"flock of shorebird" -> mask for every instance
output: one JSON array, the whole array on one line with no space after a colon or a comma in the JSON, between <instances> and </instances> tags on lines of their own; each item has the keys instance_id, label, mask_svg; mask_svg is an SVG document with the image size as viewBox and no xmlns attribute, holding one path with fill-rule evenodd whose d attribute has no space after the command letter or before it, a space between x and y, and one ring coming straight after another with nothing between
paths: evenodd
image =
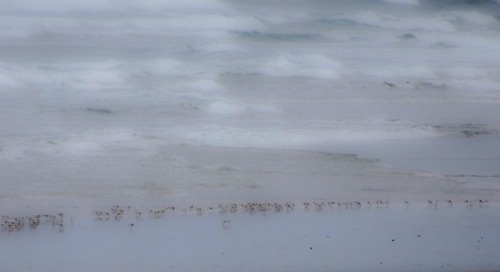
<instances>
[{"instance_id":1,"label":"flock of shorebird","mask_svg":"<svg viewBox=\"0 0 500 272\"><path fill-rule=\"evenodd\" d=\"M96 221L119 221L125 216L134 218L139 221L143 216L158 219L163 217L169 213L179 213L182 215L195 214L200 216L206 213L218 213L222 214L233 213L243 213L250 214L259 213L264 214L269 213L290 212L294 211L299 206L303 210L322 211L326 209L359 209L363 207L372 208L388 208L390 204L388 200L361 201L307 201L298 203L290 202L279 203L277 202L260 202L232 203L220 204L215 206L199 207L192 205L186 207L164 206L159 208L137 209L127 206L116 205L104 210L96 210L92 212ZM1 229L3 231L11 232L23 230L27 226L34 231L41 224L50 224L61 232L64 226L64 213L58 213L56 214L42 214L31 216L14 217L8 216L2 216ZM481 208L489 206L489 200L478 199L478 200L453 201L451 200L427 200L428 208L436 208L440 205L445 205L448 207L453 207L454 203L461 203L469 208L476 207ZM408 208L411 203L405 199L404 204ZM133 222L130 226L134 226Z\"/></svg>"},{"instance_id":2,"label":"flock of shorebird","mask_svg":"<svg viewBox=\"0 0 500 272\"><path fill-rule=\"evenodd\" d=\"M64 225L64 213L58 213L56 214L41 214L30 216L22 216L18 217L4 216L1 217L2 223L0 224L2 231L12 232L17 231L22 231L27 225L31 230L35 230L42 224L50 224L54 228L62 232Z\"/></svg>"},{"instance_id":3,"label":"flock of shorebird","mask_svg":"<svg viewBox=\"0 0 500 272\"><path fill-rule=\"evenodd\" d=\"M307 201L298 203L292 202L286 202L282 203L274 202L258 202L236 203L228 203L205 207L199 207L192 205L186 207L166 206L158 208L138 209L134 209L130 206L122 206L116 205L108 209L94 211L95 219L99 221L106 221L113 220L118 221L122 219L125 215L134 217L139 220L144 216L156 219L163 218L166 214L177 212L182 215L195 214L200 216L206 213L217 213L221 214L234 213L244 213L248 214L261 213L269 213L290 212L294 211L298 207L303 210L322 211L328 209L359 209L363 207L372 208L387 208L391 205L388 200L362 201L345 201L341 202L333 201ZM481 208L489 205L489 201L480 199L478 200L455 201L464 203L466 207L477 207ZM428 207L432 208L436 208L440 205L445 205L452 208L454 203L452 200L428 200ZM410 204L410 201L403 201L407 208Z\"/></svg>"}]
</instances>

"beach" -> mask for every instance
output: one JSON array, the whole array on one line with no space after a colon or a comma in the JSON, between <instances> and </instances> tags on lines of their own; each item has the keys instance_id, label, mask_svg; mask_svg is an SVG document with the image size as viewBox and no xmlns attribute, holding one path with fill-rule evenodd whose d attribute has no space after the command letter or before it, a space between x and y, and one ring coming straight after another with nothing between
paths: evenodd
<instances>
[{"instance_id":1,"label":"beach","mask_svg":"<svg viewBox=\"0 0 500 272\"><path fill-rule=\"evenodd\" d=\"M4 0L0 9L0 271L438 271L498 271L500 180L500 7L499 1L357 0L258 1L214 0L119 2L112 0L75 1L46 0L42 5L26 0Z\"/></svg>"}]
</instances>

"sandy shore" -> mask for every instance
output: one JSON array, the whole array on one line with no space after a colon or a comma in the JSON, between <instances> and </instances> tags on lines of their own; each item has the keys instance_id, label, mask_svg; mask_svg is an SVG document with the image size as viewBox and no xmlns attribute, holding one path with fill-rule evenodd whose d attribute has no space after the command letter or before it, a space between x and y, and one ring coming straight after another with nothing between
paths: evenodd
<instances>
[{"instance_id":1,"label":"sandy shore","mask_svg":"<svg viewBox=\"0 0 500 272\"><path fill-rule=\"evenodd\" d=\"M494 270L500 267L495 255L500 239L498 228L498 185L494 178L453 177L429 172L399 170L385 166L378 161L347 154L293 150L219 147L158 144L152 152L125 148L107 151L106 157L90 156L73 162L70 155L46 156L41 153L19 160L8 160L1 164L3 178L0 211L2 222L0 252L3 271L250 271L329 271L333 270L352 271L449 271Z\"/></svg>"},{"instance_id":2,"label":"sandy shore","mask_svg":"<svg viewBox=\"0 0 500 272\"><path fill-rule=\"evenodd\" d=\"M487 199L491 201L498 201L500 188L496 178L460 176L451 176L430 172L399 170L384 166L375 160L347 154L275 149L235 148L183 145L165 145L157 144L154 150L145 151L126 147L107 151L105 156L91 156L72 161L72 154L38 154L20 160L5 160L0 166L2 191L0 195L1 206L21 205L25 202L32 206L58 205L58 199L63 199L61 206L76 206L70 202L89 199L90 203L110 200L108 206L127 201L154 201L178 203L184 205L192 204L196 205L213 202L282 201L320 200L351 201L386 200L392 201L463 200Z\"/></svg>"}]
</instances>

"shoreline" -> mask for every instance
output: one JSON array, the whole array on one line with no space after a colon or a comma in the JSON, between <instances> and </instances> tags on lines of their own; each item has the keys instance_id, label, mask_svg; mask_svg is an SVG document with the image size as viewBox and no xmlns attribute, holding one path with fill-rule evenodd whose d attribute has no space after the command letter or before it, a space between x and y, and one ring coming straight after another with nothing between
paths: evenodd
<instances>
[{"instance_id":1,"label":"shoreline","mask_svg":"<svg viewBox=\"0 0 500 272\"><path fill-rule=\"evenodd\" d=\"M371 208L364 203L360 207L356 201L340 206L310 202L310 206L307 210L302 201L290 209L285 206L277 210L278 203L266 203L266 211L247 212L244 202L233 208L233 202L199 212L198 207L163 206L159 207L134 207L110 206L76 215L65 211L61 218L56 214L41 218L38 226L30 226L31 219L25 218L25 225L21 230L0 231L0 261L3 271L224 271L405 271L493 271L500 267L500 262L495 254L500 238L498 227L498 212L500 203L492 202L480 206L477 202L471 207L462 202L448 206L443 203L436 206L423 202L413 202L407 205L397 202L381 203ZM139 210L144 213L137 216Z\"/></svg>"},{"instance_id":2,"label":"shoreline","mask_svg":"<svg viewBox=\"0 0 500 272\"><path fill-rule=\"evenodd\" d=\"M22 207L18 204L2 205L0 209L0 216L5 223L14 218L27 222L31 219L36 218L60 215L62 220L63 215L74 219L93 217L98 221L119 221L123 218L137 218L148 217L156 219L171 215L198 216L220 214L245 214L249 215L258 214L264 215L269 214L288 213L297 211L302 212L312 211L316 212L331 211L369 210L413 208L434 210L441 209L465 209L471 211L477 209L487 209L491 206L499 206L500 202L486 199L462 200L440 199L442 200L412 201L391 201L387 200L345 201L306 200L302 201L255 201L245 202L231 201L207 202L203 204L191 202L185 202L190 204L179 204L179 202L140 202L114 202L98 203L82 202L78 205L33 206L28 204ZM10 232L2 223L2 231ZM20 231L24 229L24 225L16 230Z\"/></svg>"}]
</instances>

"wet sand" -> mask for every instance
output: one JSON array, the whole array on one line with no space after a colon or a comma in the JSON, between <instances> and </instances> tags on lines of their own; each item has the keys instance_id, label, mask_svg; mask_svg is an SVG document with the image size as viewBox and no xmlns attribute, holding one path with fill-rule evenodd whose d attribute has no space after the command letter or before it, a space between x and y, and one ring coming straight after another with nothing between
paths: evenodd
<instances>
[{"instance_id":1,"label":"wet sand","mask_svg":"<svg viewBox=\"0 0 500 272\"><path fill-rule=\"evenodd\" d=\"M499 204L476 200L450 202L445 199L431 202L418 202L352 201L348 202L316 201L273 203L262 202L244 203L222 203L216 206L176 206L172 205L154 206L102 206L95 210L75 209L64 212L62 226L45 219L35 227L28 224L29 216L24 217L26 225L20 230L0 230L2 271L238 271L487 271L498 270L500 266L496 253L500 242L500 233L498 225L500 221Z\"/></svg>"}]
</instances>

